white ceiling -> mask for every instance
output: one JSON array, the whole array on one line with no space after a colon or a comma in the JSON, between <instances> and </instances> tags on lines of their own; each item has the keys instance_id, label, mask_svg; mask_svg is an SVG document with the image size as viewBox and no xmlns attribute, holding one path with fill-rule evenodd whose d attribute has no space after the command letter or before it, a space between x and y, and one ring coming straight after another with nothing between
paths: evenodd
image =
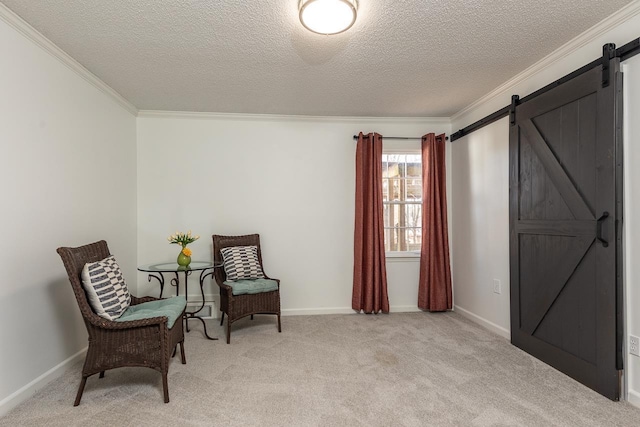
<instances>
[{"instance_id":1,"label":"white ceiling","mask_svg":"<svg viewBox=\"0 0 640 427\"><path fill-rule=\"evenodd\" d=\"M631 0L360 0L357 23L347 32L332 36L320 36L304 29L298 19L297 0L0 0L8 7L141 110L155 110L306 115L445 117L457 112L631 1Z\"/></svg>"}]
</instances>

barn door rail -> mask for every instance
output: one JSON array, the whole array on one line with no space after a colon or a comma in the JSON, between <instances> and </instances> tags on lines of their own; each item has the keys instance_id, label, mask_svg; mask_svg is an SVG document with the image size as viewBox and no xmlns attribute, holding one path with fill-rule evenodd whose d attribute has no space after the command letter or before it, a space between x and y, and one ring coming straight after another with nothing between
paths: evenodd
<instances>
[{"instance_id":1,"label":"barn door rail","mask_svg":"<svg viewBox=\"0 0 640 427\"><path fill-rule=\"evenodd\" d=\"M451 142L461 138L506 116L510 116L510 123L515 124L515 107L532 99L598 66L603 65L603 87L607 87L609 83L608 72L605 72L604 68L608 68L610 61L615 58L620 58L621 62L626 60L640 53L640 38L637 38L622 46L616 49L614 44L608 43L603 46L603 55L599 58L583 66L559 79L528 95L521 99L517 98L517 95L512 96L512 103L452 134L450 138Z\"/></svg>"}]
</instances>

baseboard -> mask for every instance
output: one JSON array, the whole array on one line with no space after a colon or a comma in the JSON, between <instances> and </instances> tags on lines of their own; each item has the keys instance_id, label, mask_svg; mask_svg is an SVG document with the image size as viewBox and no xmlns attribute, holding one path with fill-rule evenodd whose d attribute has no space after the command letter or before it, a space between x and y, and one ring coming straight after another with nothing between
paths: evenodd
<instances>
[{"instance_id":1,"label":"baseboard","mask_svg":"<svg viewBox=\"0 0 640 427\"><path fill-rule=\"evenodd\" d=\"M292 309L282 309L282 316L310 315L340 314L355 314L356 312L350 307L332 307L330 308L314 308ZM423 311L415 306L390 306L390 313L411 312L418 312Z\"/></svg>"},{"instance_id":2,"label":"baseboard","mask_svg":"<svg viewBox=\"0 0 640 427\"><path fill-rule=\"evenodd\" d=\"M285 316L308 315L340 314L352 314L356 312L350 307L332 307L330 308L312 308L290 309L282 309L282 315Z\"/></svg>"},{"instance_id":3,"label":"baseboard","mask_svg":"<svg viewBox=\"0 0 640 427\"><path fill-rule=\"evenodd\" d=\"M62 375L70 365L82 359L87 351L87 347L86 347L65 360L13 393L0 401L0 419L19 404L31 397L39 390L48 383Z\"/></svg>"},{"instance_id":4,"label":"baseboard","mask_svg":"<svg viewBox=\"0 0 640 427\"><path fill-rule=\"evenodd\" d=\"M410 305L412 306L390 306L390 311L391 313L410 312L422 312L425 310L422 310L415 305Z\"/></svg>"},{"instance_id":5,"label":"baseboard","mask_svg":"<svg viewBox=\"0 0 640 427\"><path fill-rule=\"evenodd\" d=\"M458 313L472 321L497 334L507 339L511 339L511 335L509 330L494 323L465 309L457 305L454 307L454 311Z\"/></svg>"},{"instance_id":6,"label":"baseboard","mask_svg":"<svg viewBox=\"0 0 640 427\"><path fill-rule=\"evenodd\" d=\"M628 392L627 397L627 401L634 406L640 408L640 392L639 392L629 389Z\"/></svg>"}]
</instances>

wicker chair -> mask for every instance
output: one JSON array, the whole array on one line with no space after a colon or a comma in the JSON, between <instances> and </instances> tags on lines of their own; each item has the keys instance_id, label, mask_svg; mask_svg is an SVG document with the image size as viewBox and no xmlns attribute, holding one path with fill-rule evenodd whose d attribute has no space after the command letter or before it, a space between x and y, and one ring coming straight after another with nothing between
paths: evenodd
<instances>
[{"instance_id":1,"label":"wicker chair","mask_svg":"<svg viewBox=\"0 0 640 427\"><path fill-rule=\"evenodd\" d=\"M182 364L186 363L184 348L184 338L182 320L184 311L172 328L168 328L168 318L164 316L131 321L115 322L96 315L89 304L81 280L81 271L86 263L99 261L111 255L105 240L75 248L63 247L57 249L65 267L88 332L88 348L82 373L82 377L74 404L78 407L88 377L98 373L103 377L106 370L122 367L148 367L161 372L162 376L165 403L169 402L167 375L171 352L180 344ZM158 299L153 297L138 298L131 296L131 304L135 305Z\"/></svg>"},{"instance_id":2,"label":"wicker chair","mask_svg":"<svg viewBox=\"0 0 640 427\"><path fill-rule=\"evenodd\" d=\"M264 272L260 247L260 239L258 234L231 236L212 235L214 263L223 263L221 252L222 248L238 246L257 246L258 258L264 277L278 282L278 290L253 294L233 295L231 286L223 284L226 280L226 274L223 268L216 268L214 274L215 279L220 289L220 301L221 319L220 326L224 321L224 315L227 314L226 340L229 345L231 326L235 321L250 315L253 320L253 314L273 314L277 315L278 331L281 332L281 315L279 287L281 282L277 279L269 278Z\"/></svg>"}]
</instances>

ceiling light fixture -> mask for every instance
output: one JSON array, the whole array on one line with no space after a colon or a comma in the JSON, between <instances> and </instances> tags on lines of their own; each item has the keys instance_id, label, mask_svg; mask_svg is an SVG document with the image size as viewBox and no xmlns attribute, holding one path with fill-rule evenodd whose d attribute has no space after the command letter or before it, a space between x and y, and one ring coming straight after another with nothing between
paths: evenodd
<instances>
[{"instance_id":1,"label":"ceiling light fixture","mask_svg":"<svg viewBox=\"0 0 640 427\"><path fill-rule=\"evenodd\" d=\"M355 23L357 15L357 0L299 0L299 18L304 27L313 32L325 35L337 34L346 31Z\"/></svg>"}]
</instances>

